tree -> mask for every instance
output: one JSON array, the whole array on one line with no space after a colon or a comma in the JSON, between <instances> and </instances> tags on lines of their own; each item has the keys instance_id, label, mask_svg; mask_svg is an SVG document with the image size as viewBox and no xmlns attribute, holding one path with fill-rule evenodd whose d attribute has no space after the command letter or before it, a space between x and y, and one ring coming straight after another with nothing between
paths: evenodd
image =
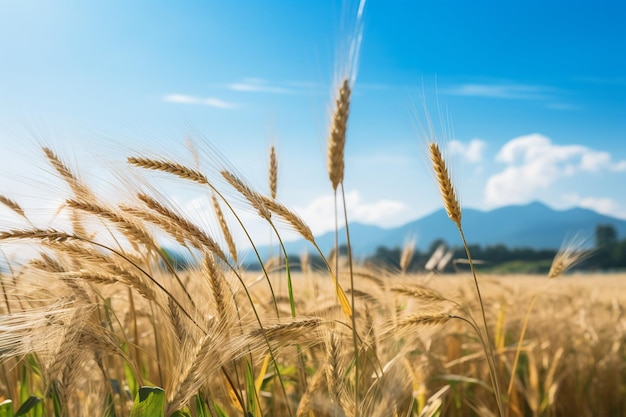
<instances>
[{"instance_id":1,"label":"tree","mask_svg":"<svg viewBox=\"0 0 626 417\"><path fill-rule=\"evenodd\" d=\"M596 248L601 248L615 245L617 242L617 232L614 226L610 224L600 224L596 226L595 233L595 238Z\"/></svg>"}]
</instances>

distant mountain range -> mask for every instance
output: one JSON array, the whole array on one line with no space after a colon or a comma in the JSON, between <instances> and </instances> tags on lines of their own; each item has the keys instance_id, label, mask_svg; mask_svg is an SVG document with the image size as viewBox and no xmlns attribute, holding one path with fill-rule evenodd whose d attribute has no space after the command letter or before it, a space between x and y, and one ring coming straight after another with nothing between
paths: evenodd
<instances>
[{"instance_id":1,"label":"distant mountain range","mask_svg":"<svg viewBox=\"0 0 626 417\"><path fill-rule=\"evenodd\" d=\"M482 246L504 244L509 247L530 247L536 249L558 249L565 238L576 235L589 239L589 243L593 244L595 228L598 224L610 224L614 226L620 239L626 237L626 221L600 214L591 210L580 208L564 210L555 210L537 201L526 205L503 207L486 212L464 207L462 223L465 235L469 244L478 244ZM358 259L373 254L379 246L394 247L402 247L408 238L414 237L418 248L423 250L428 248L434 240L441 239L451 246L461 246L459 233L455 226L449 219L443 208L431 214L401 226L389 229L357 223L350 223L349 227L353 252ZM298 255L307 250L312 253L313 248L304 240L286 243L287 253ZM334 245L334 232L329 232L316 237L319 247L327 254ZM261 247L259 251L264 259L270 252L269 247ZM340 230L340 244L345 243L345 228Z\"/></svg>"}]
</instances>

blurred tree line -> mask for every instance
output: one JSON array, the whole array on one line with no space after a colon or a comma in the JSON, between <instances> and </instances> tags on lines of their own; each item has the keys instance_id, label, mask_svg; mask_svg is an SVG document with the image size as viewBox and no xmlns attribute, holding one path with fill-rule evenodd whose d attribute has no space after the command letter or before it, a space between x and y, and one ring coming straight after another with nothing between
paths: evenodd
<instances>
[{"instance_id":1,"label":"blurred tree line","mask_svg":"<svg viewBox=\"0 0 626 417\"><path fill-rule=\"evenodd\" d=\"M469 249L480 270L485 271L509 273L547 273L557 251L553 249L536 249L527 247L511 248L503 244L483 246L476 244L470 244ZM591 271L606 271L626 269L626 239L619 240L615 227L609 224L601 224L596 227L593 247L589 246L590 254L576 269ZM465 250L462 246L448 247L444 241L436 240L425 250L414 249L406 268L406 272L420 272L433 270L441 272L452 272L460 270L468 270ZM405 248L379 246L374 254L362 259L357 259L358 262L367 266L375 266L397 271L401 270L401 261ZM314 270L324 269L324 264L319 256L309 255L306 262ZM290 263L295 269L299 269L301 260L299 255L290 255ZM348 248L344 245L339 248L340 257L346 258Z\"/></svg>"},{"instance_id":2,"label":"blurred tree line","mask_svg":"<svg viewBox=\"0 0 626 417\"><path fill-rule=\"evenodd\" d=\"M581 265L587 269L596 270L609 270L626 269L626 239L618 240L616 228L609 224L604 225L598 225L595 230L595 249L591 256Z\"/></svg>"}]
</instances>

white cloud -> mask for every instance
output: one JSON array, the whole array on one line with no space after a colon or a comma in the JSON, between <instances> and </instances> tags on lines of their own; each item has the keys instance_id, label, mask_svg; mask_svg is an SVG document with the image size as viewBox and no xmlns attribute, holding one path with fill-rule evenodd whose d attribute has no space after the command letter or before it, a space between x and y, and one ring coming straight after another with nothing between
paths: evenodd
<instances>
[{"instance_id":1,"label":"white cloud","mask_svg":"<svg viewBox=\"0 0 626 417\"><path fill-rule=\"evenodd\" d=\"M245 92L257 92L279 94L294 94L294 90L282 87L269 84L266 80L255 78L249 78L244 80L241 82L228 84L227 88L234 91Z\"/></svg>"},{"instance_id":2,"label":"white cloud","mask_svg":"<svg viewBox=\"0 0 626 417\"><path fill-rule=\"evenodd\" d=\"M486 203L495 206L510 204L517 204L527 202L535 197L537 192L547 189L560 178L574 175L581 172L596 172L602 170L621 171L626 170L626 161L613 162L610 153L598 151L579 145L561 145L553 144L549 138L539 134L532 134L515 138L505 144L496 155L496 160L507 165L504 170L491 176L487 181L485 192Z\"/></svg>"},{"instance_id":3,"label":"white cloud","mask_svg":"<svg viewBox=\"0 0 626 417\"><path fill-rule=\"evenodd\" d=\"M614 163L610 168L611 170L617 172L621 172L626 171L626 160L625 160Z\"/></svg>"},{"instance_id":4,"label":"white cloud","mask_svg":"<svg viewBox=\"0 0 626 417\"><path fill-rule=\"evenodd\" d=\"M483 151L486 147L486 143L479 139L472 139L468 144L455 140L450 141L448 145L448 151L452 154L457 154L461 155L464 159L472 163L478 163L482 161Z\"/></svg>"},{"instance_id":5,"label":"white cloud","mask_svg":"<svg viewBox=\"0 0 626 417\"><path fill-rule=\"evenodd\" d=\"M590 209L599 213L619 218L626 218L626 212L622 210L618 203L611 198L595 197L582 197L575 193L571 194L564 195L564 200L570 204L584 208Z\"/></svg>"},{"instance_id":6,"label":"white cloud","mask_svg":"<svg viewBox=\"0 0 626 417\"><path fill-rule=\"evenodd\" d=\"M509 99L536 100L541 100L548 99L550 94L554 89L549 87L534 85L512 84L483 84L467 83L441 90L445 94L463 96L470 96L494 98Z\"/></svg>"},{"instance_id":7,"label":"white cloud","mask_svg":"<svg viewBox=\"0 0 626 417\"><path fill-rule=\"evenodd\" d=\"M406 220L405 217L408 213L408 207L403 203L399 201L389 200L380 200L373 202L363 202L359 191L351 191L346 194L346 205L350 222L357 222L385 227L389 227L399 225L398 221ZM314 234L320 234L334 229L334 197L331 195L325 195L314 200L304 208L296 210L307 223L312 230ZM344 224L340 218L340 225Z\"/></svg>"},{"instance_id":8,"label":"white cloud","mask_svg":"<svg viewBox=\"0 0 626 417\"><path fill-rule=\"evenodd\" d=\"M586 171L594 172L598 171L604 167L611 167L611 157L609 153L605 152L590 152L582 155L581 160L580 168Z\"/></svg>"},{"instance_id":9,"label":"white cloud","mask_svg":"<svg viewBox=\"0 0 626 417\"><path fill-rule=\"evenodd\" d=\"M187 95L177 94L169 94L163 98L164 101L176 103L187 104L204 105L206 106L224 109L233 109L237 107L237 104L214 98L204 98Z\"/></svg>"},{"instance_id":10,"label":"white cloud","mask_svg":"<svg viewBox=\"0 0 626 417\"><path fill-rule=\"evenodd\" d=\"M372 202L364 202L358 191L346 192L346 199L349 221L385 227L399 226L409 219L411 213L408 206L401 202L385 199ZM318 235L334 229L334 197L330 194L316 198L304 207L291 207L295 213L299 215L311 229L314 234ZM173 201L175 207L191 220L207 230L214 236L221 246L225 247L219 226L216 222L211 200L205 197L199 197L184 201L177 198ZM244 224L248 233L252 238L256 245L268 245L272 240L269 226L265 220L261 219L254 209L243 203L243 205L235 204L237 215ZM238 246L242 248L250 248L250 243L236 220L228 210L222 205L224 213L231 228L231 232ZM302 238L283 222L277 220L276 224L284 241L290 241ZM345 224L341 215L339 221L340 228Z\"/></svg>"}]
</instances>

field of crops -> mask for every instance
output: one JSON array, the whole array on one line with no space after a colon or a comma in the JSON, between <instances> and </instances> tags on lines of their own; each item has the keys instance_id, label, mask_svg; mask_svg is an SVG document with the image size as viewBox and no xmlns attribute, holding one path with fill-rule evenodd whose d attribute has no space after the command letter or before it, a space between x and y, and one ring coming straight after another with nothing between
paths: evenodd
<instances>
[{"instance_id":1,"label":"field of crops","mask_svg":"<svg viewBox=\"0 0 626 417\"><path fill-rule=\"evenodd\" d=\"M0 416L213 417L240 416L354 417L501 416L626 416L626 275L567 275L568 269L589 255L577 241L567 242L557 254L546 277L483 275L472 257L464 236L462 207L431 117L427 113L421 134L445 212L458 231L465 253L457 262L469 272L457 275L406 274L414 248L408 243L395 271L360 266L351 257L349 231L346 257L323 253L307 223L277 196L278 170L276 148L269 149L268 192L257 191L208 144L199 151L191 143L189 161L119 148L112 153L125 155L111 170L104 186L81 177L82 167L72 165L52 148L43 145L40 154L56 183L25 179L23 183L41 187L40 195L0 195L0 411ZM344 187L346 132L362 32L362 3L337 79L327 139L327 175L334 198L335 253L339 253L339 224L350 224ZM291 264L282 241L286 228L308 242L311 254L321 260L314 271L304 255ZM250 216L266 225L278 256L268 260L258 256L258 245L248 233ZM199 214L163 190L166 180L190 192L189 200L209 202ZM42 223L23 202L52 206L53 220ZM245 269L240 258L243 249L257 256L258 273ZM245 248L239 248L232 230L247 238ZM181 252L189 259L184 268L174 260Z\"/></svg>"}]
</instances>

